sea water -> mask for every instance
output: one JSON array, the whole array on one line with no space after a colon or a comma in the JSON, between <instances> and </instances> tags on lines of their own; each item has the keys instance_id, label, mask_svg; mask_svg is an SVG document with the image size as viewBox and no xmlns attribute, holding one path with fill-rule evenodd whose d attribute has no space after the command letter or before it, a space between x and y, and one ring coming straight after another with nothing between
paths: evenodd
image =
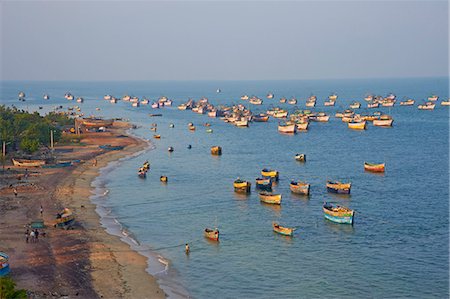
<instances>
[{"instance_id":1,"label":"sea water","mask_svg":"<svg viewBox=\"0 0 450 299\"><path fill-rule=\"evenodd\" d=\"M136 241L134 249L150 253L160 263L152 268L160 283L173 297L190 295L195 298L262 298L335 297L339 298L394 297L445 298L449 296L449 248L448 244L449 196L449 108L440 105L440 100L449 98L448 78L295 81L113 82L2 82L1 103L32 111L49 112L56 106L79 105L85 114L128 119L139 127L131 132L152 142L151 148L121 161L105 170L95 183L101 194L92 199L101 207L101 215L114 219L123 234ZM277 132L278 121L272 118L266 123L250 123L250 128L241 128L189 111L179 111L175 107L191 98L197 100L205 95L215 105L244 104L254 112L263 112L269 108L279 106L292 111L297 108L305 109L305 99L313 93L318 97L317 107L308 109L329 113L331 117L328 123L310 123L309 132L283 136ZM393 108L359 109L361 113L379 110L394 116L393 128L380 128L369 124L366 131L353 131L333 114L347 108L350 101L359 100L365 108L364 96L368 93L386 95L391 92L397 94L397 103ZM281 207L262 204L254 188L255 180L265 166L280 171L280 179L273 191L283 195ZM101 99L107 93L119 98L126 94L155 100L164 95L175 101L172 108L154 109L149 106L133 108L130 103L121 101L115 105ZM338 225L323 218L322 206L325 201L337 203L355 209L355 225ZM327 193L325 185L328 178L352 182L351 196L340 196ZM289 189L290 180L302 180L311 184L311 193L308 197L293 195ZM252 193L247 196L233 193L233 181L238 177L252 182ZM441 97L434 111L423 111L416 109L433 92ZM285 226L297 228L292 239L272 232L273 220ZM364 162L386 163L386 172L382 175L365 172L363 166ZM215 226L220 229L220 243L210 242L203 237L203 228ZM256 95L264 99L263 105L255 106L239 99L242 94ZM146 179L138 179L137 170L147 158L152 165ZM332 91L339 95L335 107L324 107L323 102ZM86 100L82 104L65 100L63 96L67 91ZM297 106L279 103L280 97L297 97ZM407 97L417 100L414 107L400 106L399 102ZM210 149L214 145L222 146L223 156L211 156ZM152 139L151 123L156 123L161 139ZM306 153L306 164L294 161L295 153ZM26 92L26 102L18 102L17 95L20 90ZM191 250L189 256L184 253L184 243L189 243ZM194 122L197 131L188 131L188 122ZM210 122L213 133L206 133L205 122ZM168 176L168 183L159 182L160 175ZM275 94L274 100L264 98L269 91ZM148 113L161 113L163 117L150 117ZM43 93L49 93L50 100L42 100ZM175 149L171 154L167 150L169 145Z\"/></svg>"}]
</instances>

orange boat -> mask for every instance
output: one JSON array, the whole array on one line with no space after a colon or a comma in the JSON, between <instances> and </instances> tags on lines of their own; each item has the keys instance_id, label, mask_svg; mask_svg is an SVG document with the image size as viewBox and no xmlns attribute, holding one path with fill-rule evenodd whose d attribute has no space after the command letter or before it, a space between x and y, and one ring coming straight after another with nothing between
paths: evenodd
<instances>
[{"instance_id":1,"label":"orange boat","mask_svg":"<svg viewBox=\"0 0 450 299\"><path fill-rule=\"evenodd\" d=\"M385 163L380 164L376 164L364 162L364 168L366 171L375 172L385 172Z\"/></svg>"},{"instance_id":2,"label":"orange boat","mask_svg":"<svg viewBox=\"0 0 450 299\"><path fill-rule=\"evenodd\" d=\"M205 228L204 232L204 236L209 239L215 241L219 241L219 231L216 227L215 229Z\"/></svg>"},{"instance_id":3,"label":"orange boat","mask_svg":"<svg viewBox=\"0 0 450 299\"><path fill-rule=\"evenodd\" d=\"M282 235L289 236L293 236L293 231L294 233L295 228L291 228L285 227L282 226L277 223L273 222L272 224L274 232L278 233Z\"/></svg>"}]
</instances>

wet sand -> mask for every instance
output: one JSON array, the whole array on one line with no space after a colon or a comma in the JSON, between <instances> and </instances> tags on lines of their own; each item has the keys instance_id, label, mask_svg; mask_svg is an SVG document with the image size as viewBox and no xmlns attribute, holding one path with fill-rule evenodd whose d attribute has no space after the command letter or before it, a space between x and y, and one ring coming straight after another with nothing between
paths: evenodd
<instances>
[{"instance_id":1,"label":"wet sand","mask_svg":"<svg viewBox=\"0 0 450 299\"><path fill-rule=\"evenodd\" d=\"M147 258L132 250L129 245L121 241L119 237L108 234L102 226L94 205L90 199L92 187L91 183L99 174L99 170L110 162L132 154L149 146L145 141L129 136L123 137L130 124L116 122L109 132L83 134L82 146L62 146L58 148L68 151L57 155L60 160L70 160L81 159L80 165L53 169L29 168L29 177L24 179L24 168L8 166L12 170L0 175L0 250L10 255L11 275L19 287L29 290L31 298L56 298L68 296L70 298L162 298L166 296L153 277L146 272ZM75 212L76 222L72 229L53 228L55 217L65 206ZM42 230L37 242L26 242L25 233L27 224L36 219L43 219L46 227ZM126 147L122 150L105 152L97 147L102 144L121 145ZM17 189L18 194L15 198L11 184ZM42 217L39 210L42 204L43 210Z\"/></svg>"}]
</instances>

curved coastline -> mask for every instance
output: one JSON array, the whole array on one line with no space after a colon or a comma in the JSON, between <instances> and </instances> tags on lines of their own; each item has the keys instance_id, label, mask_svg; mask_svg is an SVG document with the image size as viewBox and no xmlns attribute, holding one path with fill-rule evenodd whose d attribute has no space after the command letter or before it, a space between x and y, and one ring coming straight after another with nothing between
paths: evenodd
<instances>
[{"instance_id":1,"label":"curved coastline","mask_svg":"<svg viewBox=\"0 0 450 299\"><path fill-rule=\"evenodd\" d=\"M151 141L140 137L132 133L132 129L128 129L126 133L129 137L147 144L145 148L134 153L113 160L107 161L105 165L99 168L98 175L91 181L91 195L89 199L95 206L95 211L99 217L99 221L101 225L109 235L117 236L121 241L129 246L131 250L141 255L147 259L147 263L146 272L151 276L157 279L158 285L164 292L168 298L190 298L188 291L177 282L173 271L169 271L169 260L152 250L149 246L141 244L127 228L122 224L105 204L108 199L109 190L106 187L108 182L104 179L109 173L120 167L123 162L142 155L156 148Z\"/></svg>"}]
</instances>

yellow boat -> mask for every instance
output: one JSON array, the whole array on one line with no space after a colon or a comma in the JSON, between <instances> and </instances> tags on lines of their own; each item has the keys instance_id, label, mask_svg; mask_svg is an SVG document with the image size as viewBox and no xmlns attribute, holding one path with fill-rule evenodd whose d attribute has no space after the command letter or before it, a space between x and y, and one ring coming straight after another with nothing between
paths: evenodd
<instances>
[{"instance_id":1,"label":"yellow boat","mask_svg":"<svg viewBox=\"0 0 450 299\"><path fill-rule=\"evenodd\" d=\"M267 177L274 178L272 179L278 180L279 176L279 172L275 170L270 170L265 168L261 171L261 175Z\"/></svg>"},{"instance_id":2,"label":"yellow boat","mask_svg":"<svg viewBox=\"0 0 450 299\"><path fill-rule=\"evenodd\" d=\"M162 137L160 135L156 135L156 134L152 136L156 139L160 139Z\"/></svg>"},{"instance_id":3,"label":"yellow boat","mask_svg":"<svg viewBox=\"0 0 450 299\"><path fill-rule=\"evenodd\" d=\"M285 227L282 226L277 223L273 222L272 224L274 232L276 232L282 235L289 236L293 236L293 231L294 233L295 228L291 228Z\"/></svg>"},{"instance_id":4,"label":"yellow boat","mask_svg":"<svg viewBox=\"0 0 450 299\"><path fill-rule=\"evenodd\" d=\"M240 193L249 193L251 190L251 183L247 181L242 180L238 178L238 179L235 180L233 184L234 188L234 191Z\"/></svg>"},{"instance_id":5,"label":"yellow boat","mask_svg":"<svg viewBox=\"0 0 450 299\"><path fill-rule=\"evenodd\" d=\"M348 128L355 130L365 130L366 128L366 121L350 121L352 122L348 122Z\"/></svg>"},{"instance_id":6,"label":"yellow boat","mask_svg":"<svg viewBox=\"0 0 450 299\"><path fill-rule=\"evenodd\" d=\"M267 192L264 191L259 193L260 199L262 202L270 204L276 204L280 205L281 204L282 196L281 194L275 194L268 192Z\"/></svg>"},{"instance_id":7,"label":"yellow boat","mask_svg":"<svg viewBox=\"0 0 450 299\"><path fill-rule=\"evenodd\" d=\"M160 181L163 182L168 182L168 180L167 176L160 176Z\"/></svg>"},{"instance_id":8,"label":"yellow boat","mask_svg":"<svg viewBox=\"0 0 450 299\"><path fill-rule=\"evenodd\" d=\"M211 149L211 154L214 155L221 155L222 153L222 148L219 146L212 146Z\"/></svg>"}]
</instances>

